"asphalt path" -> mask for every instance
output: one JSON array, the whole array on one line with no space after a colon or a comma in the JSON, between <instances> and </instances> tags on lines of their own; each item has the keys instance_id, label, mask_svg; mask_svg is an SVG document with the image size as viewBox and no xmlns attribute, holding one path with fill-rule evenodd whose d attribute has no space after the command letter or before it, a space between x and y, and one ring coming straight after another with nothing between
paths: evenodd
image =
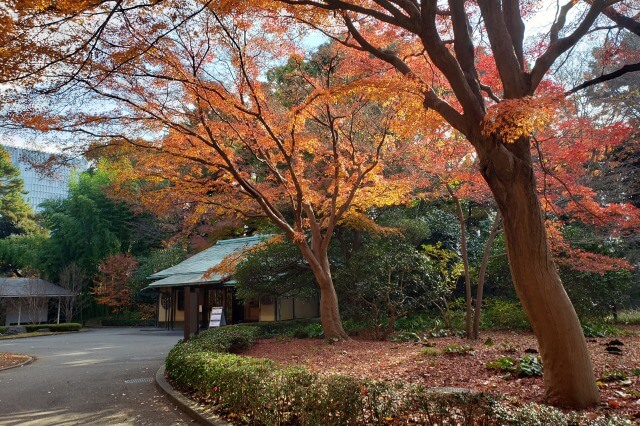
<instances>
[{"instance_id":1,"label":"asphalt path","mask_svg":"<svg viewBox=\"0 0 640 426\"><path fill-rule=\"evenodd\" d=\"M26 366L0 371L0 425L180 425L193 424L192 420L170 403L166 396L157 390L153 380L156 372L163 363L168 352L182 336L182 332L153 329L125 328L106 328L66 334L0 341L0 351L27 354L35 358L34 362Z\"/></svg>"}]
</instances>

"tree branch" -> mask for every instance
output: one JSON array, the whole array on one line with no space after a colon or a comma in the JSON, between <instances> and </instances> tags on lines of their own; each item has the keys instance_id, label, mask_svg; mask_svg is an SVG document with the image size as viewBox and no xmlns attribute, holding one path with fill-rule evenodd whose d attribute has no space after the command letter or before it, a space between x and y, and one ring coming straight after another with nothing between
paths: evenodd
<instances>
[{"instance_id":1,"label":"tree branch","mask_svg":"<svg viewBox=\"0 0 640 426\"><path fill-rule=\"evenodd\" d=\"M542 80L544 76L551 66L559 56L575 45L589 30L606 5L605 0L595 0L585 17L575 30L568 36L554 40L554 30L552 27L551 42L547 49L535 62L535 64L530 74L531 81L530 94L533 93ZM562 12L554 26L559 23L562 18ZM556 29L559 33L561 27Z\"/></svg>"},{"instance_id":2,"label":"tree branch","mask_svg":"<svg viewBox=\"0 0 640 426\"><path fill-rule=\"evenodd\" d=\"M522 66L517 53L518 49L514 48L517 42L513 40L506 23L504 13L498 0L478 0L481 12L499 75L504 87L504 97L508 99L517 98L521 97L527 94L529 89ZM510 19L513 19L513 14L516 11L509 11ZM512 26L517 24L511 22Z\"/></svg>"},{"instance_id":3,"label":"tree branch","mask_svg":"<svg viewBox=\"0 0 640 426\"><path fill-rule=\"evenodd\" d=\"M588 80L577 86L563 93L567 96L575 93L588 87L611 80L619 77L627 73L640 71L640 63L635 63L633 64L628 64L617 70L613 72L606 74L601 75L598 77Z\"/></svg>"}]
</instances>

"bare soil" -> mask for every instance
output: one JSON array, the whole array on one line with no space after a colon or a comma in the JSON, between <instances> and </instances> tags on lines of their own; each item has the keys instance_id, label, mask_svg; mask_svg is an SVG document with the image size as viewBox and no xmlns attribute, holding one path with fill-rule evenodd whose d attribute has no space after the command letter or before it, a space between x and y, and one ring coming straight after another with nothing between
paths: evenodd
<instances>
[{"instance_id":1,"label":"bare soil","mask_svg":"<svg viewBox=\"0 0 640 426\"><path fill-rule=\"evenodd\" d=\"M429 387L462 387L488 393L503 395L521 403L534 402L544 404L544 387L542 377L514 378L486 368L486 363L504 356L521 357L538 348L534 334L509 331L486 331L477 342L458 337L433 338L420 343L379 342L356 337L352 340L330 344L318 339L274 339L262 340L241 355L273 359L282 365L299 365L321 374L344 374L372 380L421 383ZM601 393L602 404L586 413L624 415L640 421L640 377L632 375L632 370L640 368L640 327L629 328L625 336L614 338L589 338L588 344L594 366L594 371ZM473 354L461 355L445 354L445 348L453 345L457 346L468 345L473 349ZM625 380L611 381L602 380L603 374L614 371L624 372L628 376ZM606 349L613 340L619 340L622 345L617 345L621 352L614 355Z\"/></svg>"}]
</instances>

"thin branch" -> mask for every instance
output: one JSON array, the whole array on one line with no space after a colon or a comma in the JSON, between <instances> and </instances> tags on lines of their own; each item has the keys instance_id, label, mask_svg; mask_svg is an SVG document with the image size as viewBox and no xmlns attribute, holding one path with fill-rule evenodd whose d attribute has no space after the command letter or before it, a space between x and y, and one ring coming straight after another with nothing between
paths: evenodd
<instances>
[{"instance_id":1,"label":"thin branch","mask_svg":"<svg viewBox=\"0 0 640 426\"><path fill-rule=\"evenodd\" d=\"M588 80L577 86L563 93L567 96L575 93L588 87L601 83L612 80L630 72L635 72L640 71L640 63L634 63L625 65L621 68L613 72L601 75L598 77Z\"/></svg>"}]
</instances>

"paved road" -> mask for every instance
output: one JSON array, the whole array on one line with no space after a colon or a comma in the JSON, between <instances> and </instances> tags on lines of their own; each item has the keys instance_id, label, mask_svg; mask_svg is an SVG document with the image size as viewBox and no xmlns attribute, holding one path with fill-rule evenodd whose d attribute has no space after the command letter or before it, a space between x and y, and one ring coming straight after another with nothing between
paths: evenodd
<instances>
[{"instance_id":1,"label":"paved road","mask_svg":"<svg viewBox=\"0 0 640 426\"><path fill-rule=\"evenodd\" d=\"M0 352L24 353L34 356L37 360L28 366L0 371L0 425L178 425L193 424L190 419L169 402L156 388L152 378L163 363L167 353L180 338L183 333L151 329L93 329L85 332L0 341Z\"/></svg>"}]
</instances>

